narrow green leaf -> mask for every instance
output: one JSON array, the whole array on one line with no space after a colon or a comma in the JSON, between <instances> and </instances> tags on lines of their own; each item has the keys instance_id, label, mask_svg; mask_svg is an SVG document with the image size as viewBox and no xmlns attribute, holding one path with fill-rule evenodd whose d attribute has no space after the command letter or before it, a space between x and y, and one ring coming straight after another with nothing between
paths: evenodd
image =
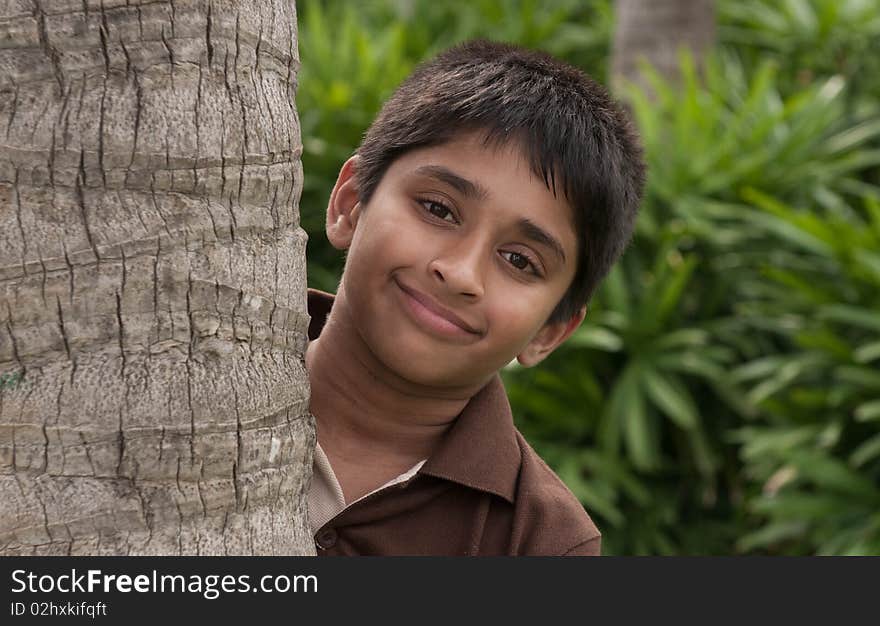
<instances>
[{"instance_id":1,"label":"narrow green leaf","mask_svg":"<svg viewBox=\"0 0 880 626\"><path fill-rule=\"evenodd\" d=\"M880 282L880 255L864 250L856 250L853 255L855 259L859 262L860 266L868 272L876 281Z\"/></svg>"},{"instance_id":2,"label":"narrow green leaf","mask_svg":"<svg viewBox=\"0 0 880 626\"><path fill-rule=\"evenodd\" d=\"M564 459L562 463L558 465L556 469L560 478L572 491L578 499L592 511L608 520L613 526L620 526L625 519L623 514L610 498L602 494L584 478L583 468L577 462L575 457L569 456Z\"/></svg>"},{"instance_id":3,"label":"narrow green leaf","mask_svg":"<svg viewBox=\"0 0 880 626\"><path fill-rule=\"evenodd\" d=\"M831 153L842 152L864 143L877 136L880 135L880 119L872 119L850 127L826 140L826 148Z\"/></svg>"},{"instance_id":4,"label":"narrow green leaf","mask_svg":"<svg viewBox=\"0 0 880 626\"><path fill-rule=\"evenodd\" d=\"M742 443L741 454L744 460L752 462L767 458L786 456L792 451L802 446L814 446L821 429L819 425L812 424L800 427L794 427L769 429L765 428L743 428L733 433L733 439Z\"/></svg>"},{"instance_id":5,"label":"narrow green leaf","mask_svg":"<svg viewBox=\"0 0 880 626\"><path fill-rule=\"evenodd\" d=\"M651 302L651 307L656 306L655 313L656 320L661 324L669 317L671 313L678 305L685 288L689 282L697 263L698 258L694 255L688 255L680 266L676 267L673 275L664 286L656 303Z\"/></svg>"},{"instance_id":6,"label":"narrow green leaf","mask_svg":"<svg viewBox=\"0 0 880 626\"><path fill-rule=\"evenodd\" d=\"M620 336L605 328L593 325L584 325L579 329L568 339L567 344L576 347L592 348L609 352L618 352L623 346L623 341Z\"/></svg>"},{"instance_id":7,"label":"narrow green leaf","mask_svg":"<svg viewBox=\"0 0 880 626\"><path fill-rule=\"evenodd\" d=\"M861 444L851 453L849 460L854 467L859 468L876 458L880 456L880 432Z\"/></svg>"},{"instance_id":8,"label":"narrow green leaf","mask_svg":"<svg viewBox=\"0 0 880 626\"><path fill-rule=\"evenodd\" d=\"M621 264L616 264L609 273L604 283L602 291L607 298L608 303L613 310L622 314L628 318L630 314L630 306L628 288Z\"/></svg>"},{"instance_id":9,"label":"narrow green leaf","mask_svg":"<svg viewBox=\"0 0 880 626\"><path fill-rule=\"evenodd\" d=\"M751 403L758 404L789 386L794 381L798 379L804 372L809 370L814 363L809 360L801 359L791 359L786 362L775 372L774 376L760 383L747 394Z\"/></svg>"},{"instance_id":10,"label":"narrow green leaf","mask_svg":"<svg viewBox=\"0 0 880 626\"><path fill-rule=\"evenodd\" d=\"M754 418L758 413L758 407L751 403L741 391L735 386L721 379L710 381L710 385L721 400L737 413L742 416L748 418Z\"/></svg>"},{"instance_id":11,"label":"narrow green leaf","mask_svg":"<svg viewBox=\"0 0 880 626\"><path fill-rule=\"evenodd\" d=\"M605 518L608 522L614 526L621 527L624 523L625 517L619 508L615 507L613 502L602 495L591 484L584 482L578 486L577 495L580 501L584 504L586 508Z\"/></svg>"},{"instance_id":12,"label":"narrow green leaf","mask_svg":"<svg viewBox=\"0 0 880 626\"><path fill-rule=\"evenodd\" d=\"M794 19L797 29L811 35L817 34L818 18L813 8L812 3L805 0L786 0L785 5L790 16Z\"/></svg>"},{"instance_id":13,"label":"narrow green leaf","mask_svg":"<svg viewBox=\"0 0 880 626\"><path fill-rule=\"evenodd\" d=\"M651 367L645 367L641 368L641 376L647 394L658 408L682 428L686 430L690 430L696 427L698 419L696 407L687 389L676 376L664 374Z\"/></svg>"},{"instance_id":14,"label":"narrow green leaf","mask_svg":"<svg viewBox=\"0 0 880 626\"><path fill-rule=\"evenodd\" d=\"M689 351L680 353L664 353L653 361L663 370L672 371L689 374L711 380L721 380L726 377L725 370L707 355L707 351Z\"/></svg>"},{"instance_id":15,"label":"narrow green leaf","mask_svg":"<svg viewBox=\"0 0 880 626\"><path fill-rule=\"evenodd\" d=\"M698 470L705 478L710 479L718 469L719 463L717 456L713 451L702 428L701 429L698 423L697 427L688 431L688 435L695 463Z\"/></svg>"},{"instance_id":16,"label":"narrow green leaf","mask_svg":"<svg viewBox=\"0 0 880 626\"><path fill-rule=\"evenodd\" d=\"M832 255L832 250L827 241L804 229L801 224L795 223L792 210L769 196L754 189L746 188L742 193L744 199L769 212L771 214L763 214L754 211L748 216L751 222L762 227L794 245L824 256ZM832 233L827 237L833 237Z\"/></svg>"},{"instance_id":17,"label":"narrow green leaf","mask_svg":"<svg viewBox=\"0 0 880 626\"><path fill-rule=\"evenodd\" d=\"M807 495L800 493L780 493L770 497L762 497L752 502L751 507L756 513L771 515L782 520L802 520L806 519L819 520L825 520L832 519L847 508L847 502L838 496L826 495Z\"/></svg>"},{"instance_id":18,"label":"narrow green leaf","mask_svg":"<svg viewBox=\"0 0 880 626\"><path fill-rule=\"evenodd\" d=\"M836 304L821 307L818 312L818 317L821 319L831 320L841 322L862 328L880 331L880 312L848 305Z\"/></svg>"},{"instance_id":19,"label":"narrow green leaf","mask_svg":"<svg viewBox=\"0 0 880 626\"><path fill-rule=\"evenodd\" d=\"M795 336L796 343L800 348L817 350L828 354L832 357L844 361L852 358L853 350L851 346L841 337L825 328L819 328L798 332Z\"/></svg>"},{"instance_id":20,"label":"narrow green leaf","mask_svg":"<svg viewBox=\"0 0 880 626\"><path fill-rule=\"evenodd\" d=\"M857 407L854 412L854 415L857 421L863 422L876 420L880 419L880 400L874 400L862 404Z\"/></svg>"},{"instance_id":21,"label":"narrow green leaf","mask_svg":"<svg viewBox=\"0 0 880 626\"><path fill-rule=\"evenodd\" d=\"M858 385L876 389L880 389L880 373L873 368L854 366L842 366L834 370L836 378L840 381L852 383Z\"/></svg>"},{"instance_id":22,"label":"narrow green leaf","mask_svg":"<svg viewBox=\"0 0 880 626\"><path fill-rule=\"evenodd\" d=\"M880 341L867 344L861 346L854 351L854 357L857 362L862 364L870 362L876 359L880 358Z\"/></svg>"},{"instance_id":23,"label":"narrow green leaf","mask_svg":"<svg viewBox=\"0 0 880 626\"><path fill-rule=\"evenodd\" d=\"M654 347L658 350L662 351L687 346L698 346L705 345L710 337L709 333L704 330L695 328L683 328L665 334L658 338L654 343Z\"/></svg>"},{"instance_id":24,"label":"narrow green leaf","mask_svg":"<svg viewBox=\"0 0 880 626\"><path fill-rule=\"evenodd\" d=\"M794 521L790 521L771 523L756 531L746 534L737 541L737 550L740 552L749 552L758 548L764 548L788 539L800 537L804 534L808 527L807 523L801 519Z\"/></svg>"},{"instance_id":25,"label":"narrow green leaf","mask_svg":"<svg viewBox=\"0 0 880 626\"><path fill-rule=\"evenodd\" d=\"M652 498L647 485L632 473L631 468L624 461L613 456L602 453L597 453L592 450L582 450L581 455L584 465L596 479L619 487L629 497L640 506L647 506Z\"/></svg>"},{"instance_id":26,"label":"narrow green leaf","mask_svg":"<svg viewBox=\"0 0 880 626\"><path fill-rule=\"evenodd\" d=\"M732 379L737 382L742 382L771 375L787 362L783 356L769 356L756 359L734 369L731 373Z\"/></svg>"},{"instance_id":27,"label":"narrow green leaf","mask_svg":"<svg viewBox=\"0 0 880 626\"><path fill-rule=\"evenodd\" d=\"M870 218L871 225L873 228L873 232L880 236L880 198L867 196L864 199L865 208Z\"/></svg>"},{"instance_id":28,"label":"narrow green leaf","mask_svg":"<svg viewBox=\"0 0 880 626\"><path fill-rule=\"evenodd\" d=\"M615 390L620 396L619 407L620 411L616 418L622 426L624 440L634 466L641 470L650 470L657 466L659 460L656 451L656 442L652 441L644 399L638 384L637 366L631 364L624 373Z\"/></svg>"},{"instance_id":29,"label":"narrow green leaf","mask_svg":"<svg viewBox=\"0 0 880 626\"><path fill-rule=\"evenodd\" d=\"M812 451L799 451L791 456L791 461L796 467L800 477L808 479L818 487L863 498L876 499L880 496L880 491L871 480L858 473L841 461L829 455Z\"/></svg>"}]
</instances>

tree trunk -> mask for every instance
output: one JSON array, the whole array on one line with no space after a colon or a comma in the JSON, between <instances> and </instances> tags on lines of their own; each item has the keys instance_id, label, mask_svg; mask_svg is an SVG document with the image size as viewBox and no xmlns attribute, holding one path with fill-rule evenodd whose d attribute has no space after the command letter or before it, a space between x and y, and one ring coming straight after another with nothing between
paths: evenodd
<instances>
[{"instance_id":1,"label":"tree trunk","mask_svg":"<svg viewBox=\"0 0 880 626\"><path fill-rule=\"evenodd\" d=\"M297 205L302 184L299 125L294 101L298 63L294 0L5 0L0 5L0 375L5 375L0 393L0 554L313 554L305 506L315 435L308 409L308 382L303 359L307 326L304 243Z\"/></svg>"},{"instance_id":2,"label":"tree trunk","mask_svg":"<svg viewBox=\"0 0 880 626\"><path fill-rule=\"evenodd\" d=\"M617 89L621 82L632 82L647 88L647 83L641 75L639 66L642 61L647 61L665 77L674 80L679 74L679 48L684 47L689 49L699 64L701 59L710 51L715 41L715 16L713 0L615 0L615 17L616 23L612 53L612 81Z\"/></svg>"}]
</instances>

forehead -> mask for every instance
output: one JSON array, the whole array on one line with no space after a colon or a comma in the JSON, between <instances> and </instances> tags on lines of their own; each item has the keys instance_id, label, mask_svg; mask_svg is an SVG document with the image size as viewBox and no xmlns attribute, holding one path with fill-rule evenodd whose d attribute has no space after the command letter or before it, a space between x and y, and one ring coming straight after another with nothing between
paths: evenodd
<instances>
[{"instance_id":1,"label":"forehead","mask_svg":"<svg viewBox=\"0 0 880 626\"><path fill-rule=\"evenodd\" d=\"M433 178L442 183L445 177L436 175L443 171L450 172L471 184L486 207L503 209L503 215L512 218L528 219L547 227L553 226L558 237L577 241L575 216L557 181L556 193L534 172L528 156L516 139L502 143L486 141L485 134L475 132L457 136L441 144L410 150L394 161L383 178L406 184L416 184L421 180Z\"/></svg>"}]
</instances>

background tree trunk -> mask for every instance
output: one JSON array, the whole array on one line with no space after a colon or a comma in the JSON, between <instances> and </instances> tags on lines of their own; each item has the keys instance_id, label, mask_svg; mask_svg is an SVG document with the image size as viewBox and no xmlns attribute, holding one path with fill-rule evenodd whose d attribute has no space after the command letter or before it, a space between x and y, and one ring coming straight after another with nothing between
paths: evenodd
<instances>
[{"instance_id":1,"label":"background tree trunk","mask_svg":"<svg viewBox=\"0 0 880 626\"><path fill-rule=\"evenodd\" d=\"M297 204L302 184L299 125L294 103L298 62L293 0L6 0L0 6L0 374L8 374L0 399L0 554L301 554L314 552L304 504L314 441L303 355L308 318L305 305L305 234L300 230Z\"/></svg>"},{"instance_id":2,"label":"background tree trunk","mask_svg":"<svg viewBox=\"0 0 880 626\"><path fill-rule=\"evenodd\" d=\"M698 63L714 45L716 32L714 4L713 0L615 0L615 29L612 51L612 81L617 90L622 81L633 82L646 88L646 83L640 74L639 65L641 60L646 60L667 78L675 79L679 72L678 49L683 46L688 47Z\"/></svg>"}]
</instances>

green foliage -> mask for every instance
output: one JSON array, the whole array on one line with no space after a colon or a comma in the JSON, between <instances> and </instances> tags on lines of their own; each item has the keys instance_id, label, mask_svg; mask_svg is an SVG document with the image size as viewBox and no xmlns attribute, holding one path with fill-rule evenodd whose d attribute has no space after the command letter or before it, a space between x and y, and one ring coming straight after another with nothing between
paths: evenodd
<instances>
[{"instance_id":1,"label":"green foliage","mask_svg":"<svg viewBox=\"0 0 880 626\"><path fill-rule=\"evenodd\" d=\"M804 519L803 510L813 501L800 492L794 510L778 502L798 485L817 492L816 511L830 492L820 473L799 474L785 492L767 496L766 485L791 474L790 466L817 464L825 453L825 470L837 469L837 485L877 483L869 467L880 450L875 431L861 425L879 412L875 365L854 360L878 359L877 337L864 334L878 323L878 242L873 223L879 190L863 177L879 160L872 143L880 133L880 113L845 116L845 83L836 77L784 95L776 88L774 67L766 64L749 72L733 57L710 58L701 83L689 59L683 58L683 81L675 89L653 76L655 102L634 91L629 99L643 137L649 168L648 186L635 241L594 299L585 325L538 372L512 368L504 373L524 432L542 453L558 459L565 478L604 528L606 552L627 554L712 553L765 550L786 553L879 551L875 536L860 530L861 544L839 538L837 545L826 540L848 520L876 506L876 495L861 487L833 495L840 515L824 523ZM828 440L827 421L840 425L848 414L850 443L824 450L819 444ZM789 447L763 447L775 438ZM825 396L834 398L837 418Z\"/></svg>"},{"instance_id":2,"label":"green foliage","mask_svg":"<svg viewBox=\"0 0 880 626\"><path fill-rule=\"evenodd\" d=\"M761 268L771 296L750 302L746 315L751 319L787 317L787 323L780 329L783 351L744 363L731 373L733 377L750 386L749 399L762 409L763 423L745 425L732 434L739 443L749 478L762 486L749 503L750 510L766 519L768 523L739 539L742 550L766 549L789 554L880 554L880 340L880 201L866 197L861 215L822 217L784 204L758 191L747 191L752 206L743 218L755 215L769 237L784 240L799 263L779 264L763 263Z\"/></svg>"},{"instance_id":3,"label":"green foliage","mask_svg":"<svg viewBox=\"0 0 880 626\"><path fill-rule=\"evenodd\" d=\"M817 79L839 74L851 84L850 94L855 98L875 98L880 91L880 3L876 0L726 0L718 3L720 37L725 43L736 46L753 66L761 59L771 58L782 65L781 82L790 89L794 85L804 86Z\"/></svg>"},{"instance_id":4,"label":"green foliage","mask_svg":"<svg viewBox=\"0 0 880 626\"><path fill-rule=\"evenodd\" d=\"M625 93L642 135L650 175L634 241L590 304L586 321L568 342L536 369L511 365L502 372L519 428L584 504L602 530L605 554L880 554L880 70L880 3L876 0L719 1L719 47L700 73L685 55L681 82L674 87L653 76L654 101L634 90ZM327 196L342 162L352 153L382 101L419 61L452 43L476 36L515 41L550 51L580 66L605 83L612 14L608 1L436 3L422 0L346 3L299 2L301 71L298 106L302 121L305 180L301 219L309 234L309 283L316 287L334 290L342 258L324 242L323 219Z\"/></svg>"},{"instance_id":5,"label":"green foliage","mask_svg":"<svg viewBox=\"0 0 880 626\"><path fill-rule=\"evenodd\" d=\"M815 201L831 209L846 210L846 192L865 190L858 176L880 163L880 149L870 149L870 143L880 137L880 124L875 111L851 116L844 115L845 81L838 75L785 96L776 88L776 70L772 64L763 64L749 71L731 57L710 57L705 74L706 88L700 86L692 61L686 56L682 58L683 80L677 88L664 84L650 68L645 68L660 102L650 102L644 94L633 89L629 94L651 162L648 209L638 223L647 236L654 236L659 223L679 212L686 219L700 218L697 214L706 199L721 201L737 200L743 187L756 187L802 203Z\"/></svg>"},{"instance_id":6,"label":"green foliage","mask_svg":"<svg viewBox=\"0 0 880 626\"><path fill-rule=\"evenodd\" d=\"M299 17L299 48L302 65L297 93L297 102L302 132L304 183L300 205L302 226L309 235L308 274L311 286L334 292L341 268L341 256L329 246L324 235L324 217L330 192L342 163L354 153L360 138L384 100L412 69L414 60L406 48L407 34L403 23L388 20L381 28L365 28L357 6L349 3L325 5L315 0L298 3Z\"/></svg>"}]
</instances>

